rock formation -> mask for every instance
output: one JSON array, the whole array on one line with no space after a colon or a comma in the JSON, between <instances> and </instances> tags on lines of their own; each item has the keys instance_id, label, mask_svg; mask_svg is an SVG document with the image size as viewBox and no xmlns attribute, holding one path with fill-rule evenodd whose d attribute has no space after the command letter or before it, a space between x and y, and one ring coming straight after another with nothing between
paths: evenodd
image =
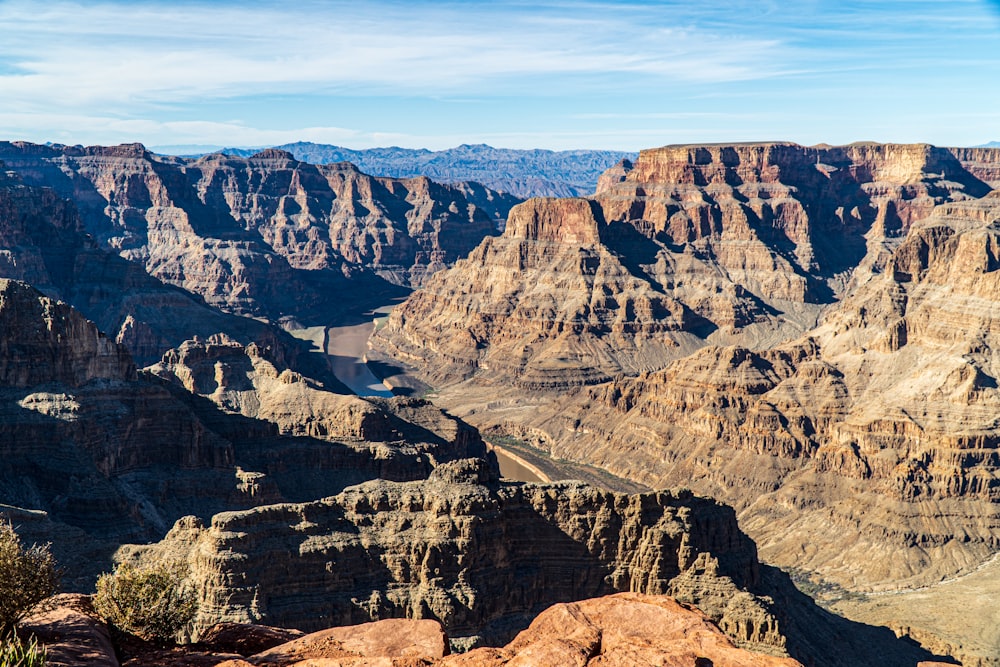
<instances>
[{"instance_id":1,"label":"rock formation","mask_svg":"<svg viewBox=\"0 0 1000 667\"><path fill-rule=\"evenodd\" d=\"M199 295L210 304L238 314L328 324L354 302L382 305L389 297L404 293L394 285L415 285L475 247L483 237L497 232L494 219L465 197L484 202L491 215L505 216L511 200L475 184L441 185L424 178L396 179L370 177L347 163L317 166L297 161L288 152L269 149L244 159L214 154L195 161L155 156L139 144L113 147L40 146L18 142L0 142L0 157L30 185L51 187L80 207L85 228L101 245L143 265L150 275Z\"/></svg>"},{"instance_id":2,"label":"rock formation","mask_svg":"<svg viewBox=\"0 0 1000 667\"><path fill-rule=\"evenodd\" d=\"M372 481L319 501L276 505L216 515L208 526L185 518L158 545L125 547L118 556L142 561L187 559L203 602L197 623L202 629L217 622L260 622L313 629L391 618L430 619L442 622L454 647L502 644L551 604L622 591L667 594L699 606L738 646L775 655L791 654L802 662L826 665L908 665L932 655L897 639L889 630L851 623L818 608L781 573L758 564L753 543L738 529L732 509L684 490L628 495L598 490L578 482L543 485L503 483L482 459L442 463L426 481L399 483ZM600 626L603 611L628 606L627 616L649 601L634 597L589 605L583 625ZM531 639L499 651L491 649L469 655L504 661L541 638L530 630Z\"/></svg>"},{"instance_id":3,"label":"rock formation","mask_svg":"<svg viewBox=\"0 0 1000 667\"><path fill-rule=\"evenodd\" d=\"M582 204L560 203L561 209L528 225L514 222L546 204L534 200L514 209L504 237L490 240L397 309L373 342L379 352L403 361L439 392L438 402L484 429L516 435L561 458L590 463L653 486L682 484L732 504L767 561L799 569L849 590L914 588L975 569L1000 548L1000 524L996 522L1000 347L997 302L1000 297L1000 201L987 185L1000 152L868 144L807 148L786 144L659 148L606 173L592 202L590 235L580 234ZM687 320L632 308L622 323L591 334L588 315L570 321L558 309L593 308L596 279L558 259L593 256L598 276L611 258L648 292L672 298L694 316ZM542 249L559 237L559 249L540 262L515 241L525 233ZM536 289L547 261L559 270L555 299ZM609 281L603 303L624 302L632 289ZM540 368L558 361L560 383L534 382ZM659 368L621 362L635 357L637 348ZM491 276L486 287L472 281Z\"/></svg>"},{"instance_id":4,"label":"rock formation","mask_svg":"<svg viewBox=\"0 0 1000 667\"><path fill-rule=\"evenodd\" d=\"M623 593L612 596L553 606L542 613L508 645L499 649L479 649L443 660L440 664L470 667L501 667L505 665L529 664L539 666L612 666L657 665L684 667L711 665L721 667L799 667L800 663L791 659L758 654L736 647L713 623L697 610L664 596L651 596L632 593Z\"/></svg>"},{"instance_id":5,"label":"rock formation","mask_svg":"<svg viewBox=\"0 0 1000 667\"><path fill-rule=\"evenodd\" d=\"M375 339L377 351L419 368L437 386L473 377L494 383L541 389L588 384L659 368L707 343L767 347L813 327L821 308L843 294L851 274L872 247L868 264L884 260L876 251L882 240L904 234L911 224L942 202L983 196L990 188L966 171L949 151L928 146L856 145L839 148L804 148L790 143L700 147L672 147L642 152L636 164L625 163L605 174L593 200L534 200L513 208L504 236L487 240L455 268L432 279L391 316L389 324Z\"/></svg>"},{"instance_id":6,"label":"rock formation","mask_svg":"<svg viewBox=\"0 0 1000 667\"><path fill-rule=\"evenodd\" d=\"M140 266L100 249L86 233L76 207L49 188L26 185L16 173L0 169L0 277L27 281L50 296L68 302L125 346L140 364L156 362L166 350L195 335L204 337L223 332L245 343L255 342L281 356L286 363L294 363L299 344L260 322L227 315L206 305L201 299L149 276Z\"/></svg>"},{"instance_id":7,"label":"rock formation","mask_svg":"<svg viewBox=\"0 0 1000 667\"><path fill-rule=\"evenodd\" d=\"M54 301L21 282L0 280L0 473L0 511L22 526L29 541L53 541L56 556L69 570L68 582L73 588L86 587L94 575L109 566L111 554L119 543L159 539L178 518L192 514L207 518L219 511L322 497L369 479L420 480L442 461L486 454L476 431L418 399L389 399L374 405L355 397L328 394L316 383L290 371L255 345L246 349L223 338L202 347L195 343L167 356L175 362L160 370L167 379L137 373L129 354L66 304ZM187 360L215 353L212 380L224 387L217 392L206 390L205 366ZM195 393L182 388L181 378L189 380ZM218 405L200 396L198 390L220 401Z\"/></svg>"},{"instance_id":8,"label":"rock formation","mask_svg":"<svg viewBox=\"0 0 1000 667\"><path fill-rule=\"evenodd\" d=\"M186 550L203 601L197 624L204 628L221 621L260 622L311 630L390 617L433 618L441 621L459 645L506 640L549 604L625 590L674 595L701 604L724 628L750 645L780 649L785 640L766 600L745 591L759 585L760 575L753 545L740 531L730 508L683 493L660 492L630 497L577 484L543 486L498 483L495 470L480 458L440 464L426 481L409 483L371 482L318 501L216 515L208 528L189 522L177 526L159 546L133 548L140 558L173 557Z\"/></svg>"}]
</instances>

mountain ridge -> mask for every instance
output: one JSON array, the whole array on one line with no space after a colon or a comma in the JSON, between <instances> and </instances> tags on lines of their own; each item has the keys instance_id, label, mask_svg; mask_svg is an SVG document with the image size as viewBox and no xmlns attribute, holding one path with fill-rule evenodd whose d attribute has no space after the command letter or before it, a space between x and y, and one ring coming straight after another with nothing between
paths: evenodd
<instances>
[{"instance_id":1,"label":"mountain ridge","mask_svg":"<svg viewBox=\"0 0 1000 667\"><path fill-rule=\"evenodd\" d=\"M319 164L347 161L372 174L397 178L403 178L423 175L442 182L473 181L494 189L521 197L536 196L579 196L593 193L601 172L623 159L635 159L635 152L581 149L557 151L543 149L511 149L497 148L484 144L463 144L454 148L437 151L396 147L352 149L339 146L306 142L294 142L273 147L291 152L299 160ZM263 149L253 148L222 148L215 152L248 158ZM200 157L207 153L191 154Z\"/></svg>"}]
</instances>

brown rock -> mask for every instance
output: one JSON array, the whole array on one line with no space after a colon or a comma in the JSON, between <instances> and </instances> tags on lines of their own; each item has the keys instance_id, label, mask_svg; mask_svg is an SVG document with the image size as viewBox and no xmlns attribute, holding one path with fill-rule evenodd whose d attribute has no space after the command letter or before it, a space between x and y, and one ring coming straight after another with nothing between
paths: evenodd
<instances>
[{"instance_id":1,"label":"brown rock","mask_svg":"<svg viewBox=\"0 0 1000 667\"><path fill-rule=\"evenodd\" d=\"M535 667L660 665L672 667L700 667L704 665L723 667L795 667L801 664L792 659L774 657L737 648L711 621L697 610L666 597L622 593L613 596L554 606L539 615L528 628L503 649L477 649L466 654L447 658L436 664L474 667L528 665Z\"/></svg>"},{"instance_id":2,"label":"brown rock","mask_svg":"<svg viewBox=\"0 0 1000 667\"><path fill-rule=\"evenodd\" d=\"M516 436L562 459L594 464L652 487L686 486L733 504L769 562L816 573L823 582L850 590L913 589L974 570L995 553L1000 540L996 510L1000 358L996 304L1000 298L1000 198L989 190L986 163L1000 158L1000 151L967 153L919 145L860 144L842 147L756 144L727 146L675 146L647 151L609 173L594 198L599 244L565 244L533 264L534 248L492 238L399 307L373 341L380 352L404 362L436 389L438 403L487 431ZM595 304L627 301L626 281L589 279L568 260L599 256L597 276L607 267L602 248L645 290L667 296L694 316L671 321L681 327L646 337L646 332L668 320L626 306L618 329L590 316ZM531 382L548 368L557 368L560 383ZM536 285L560 285L555 298ZM560 230L559 215L552 215L550 229Z\"/></svg>"},{"instance_id":3,"label":"brown rock","mask_svg":"<svg viewBox=\"0 0 1000 667\"><path fill-rule=\"evenodd\" d=\"M48 667L78 667L82 665L97 667L118 667L119 663L107 627L94 611L89 596L74 594L61 594L45 602L45 610L31 615L22 620L19 625L20 632L25 635L33 635L46 647Z\"/></svg>"},{"instance_id":4,"label":"brown rock","mask_svg":"<svg viewBox=\"0 0 1000 667\"><path fill-rule=\"evenodd\" d=\"M503 214L517 199L477 186L445 186L423 178L395 179L370 177L348 163L317 166L295 160L289 152L268 149L245 159L215 154L194 161L159 157L134 144L127 147L41 147L21 142L0 142L0 156L32 185L50 186L79 206L86 228L103 246L145 266L148 274L204 297L208 303L236 313L276 319L288 317L325 323L352 302L380 305L391 295L399 294L373 273L397 285L416 285L469 251L485 236L497 233L492 214ZM485 202L492 215L483 212L472 200Z\"/></svg>"},{"instance_id":5,"label":"brown rock","mask_svg":"<svg viewBox=\"0 0 1000 667\"><path fill-rule=\"evenodd\" d=\"M307 635L252 656L249 660L252 664L280 667L294 664L303 667L324 667L336 664L354 664L352 658L362 658L366 660L387 659L387 664L395 664L392 658L402 658L417 661L429 661L447 655L448 643L440 623L430 620L389 619L355 626L337 627Z\"/></svg>"},{"instance_id":6,"label":"brown rock","mask_svg":"<svg viewBox=\"0 0 1000 667\"><path fill-rule=\"evenodd\" d=\"M724 146L679 146L643 151L636 162L617 166L604 181L592 200L533 200L513 208L503 237L486 240L454 268L437 275L393 313L387 326L372 338L376 351L409 365L426 381L438 387L474 377L485 384L533 389L562 389L658 369L708 343L766 347L797 336L814 323L823 305L845 292L845 275L861 264L867 249L879 250L881 241L899 236L940 202L984 195L990 188L966 171L950 152L930 146L860 144L834 148L813 148L779 143ZM868 262L877 271L880 260L877 251Z\"/></svg>"},{"instance_id":7,"label":"brown rock","mask_svg":"<svg viewBox=\"0 0 1000 667\"><path fill-rule=\"evenodd\" d=\"M215 651L249 656L288 642L303 636L302 632L298 630L246 624L226 623L222 623L214 625L200 635L199 644L209 647Z\"/></svg>"},{"instance_id":8,"label":"brown rock","mask_svg":"<svg viewBox=\"0 0 1000 667\"><path fill-rule=\"evenodd\" d=\"M740 637L751 645L783 646L784 637L767 601L749 592L761 582L753 545L740 533L730 509L683 492L660 492L631 496L602 491L577 483L546 486L500 484L494 471L482 461L468 460L439 465L425 482L398 483L374 482L348 489L337 496L299 505L280 505L216 515L210 527L186 536L174 533L157 548L178 556L185 551L203 602L197 624L203 628L220 621L255 621L310 630L389 617L430 618L441 621L457 645L504 641L551 603L625 590L673 594L699 603L728 629L753 628ZM142 557L158 558L154 550Z\"/></svg>"}]
</instances>

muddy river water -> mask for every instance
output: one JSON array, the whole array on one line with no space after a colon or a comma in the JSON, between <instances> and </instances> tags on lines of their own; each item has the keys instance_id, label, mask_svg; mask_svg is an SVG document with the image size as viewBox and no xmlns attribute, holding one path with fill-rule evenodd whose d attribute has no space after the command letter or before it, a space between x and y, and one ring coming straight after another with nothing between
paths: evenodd
<instances>
[{"instance_id":1,"label":"muddy river water","mask_svg":"<svg viewBox=\"0 0 1000 667\"><path fill-rule=\"evenodd\" d=\"M365 360L368 340L382 318L386 317L396 304L390 304L366 313L372 320L353 325L330 327L318 326L290 331L293 336L313 343L314 347L328 355L331 369L335 376L352 391L360 396L390 397L394 394L370 369ZM534 482L549 481L542 472L520 457L499 447L491 445L491 449L496 454L503 478L517 481Z\"/></svg>"}]
</instances>

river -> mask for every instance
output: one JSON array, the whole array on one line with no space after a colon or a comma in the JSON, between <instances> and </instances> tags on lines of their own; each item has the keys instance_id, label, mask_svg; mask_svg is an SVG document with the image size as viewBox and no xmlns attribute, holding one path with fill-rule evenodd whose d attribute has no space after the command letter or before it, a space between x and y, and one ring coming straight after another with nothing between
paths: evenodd
<instances>
[{"instance_id":1,"label":"river","mask_svg":"<svg viewBox=\"0 0 1000 667\"><path fill-rule=\"evenodd\" d=\"M325 352L334 375L352 391L360 396L392 397L393 393L369 368L365 362L367 342L381 319L388 315L396 304L389 304L364 313L372 319L361 324L332 327L318 326L289 331L294 337L312 342L315 349ZM525 482L549 482L549 478L536 467L521 457L500 447L490 444L489 448L497 457L502 476L506 479Z\"/></svg>"},{"instance_id":2,"label":"river","mask_svg":"<svg viewBox=\"0 0 1000 667\"><path fill-rule=\"evenodd\" d=\"M334 375L358 396L392 397L393 393L369 368L365 362L368 339L374 331L377 319L386 316L396 304L389 304L364 313L372 320L354 325L331 327L319 326L289 331L293 336L312 342L315 348L328 354L331 369Z\"/></svg>"}]
</instances>

